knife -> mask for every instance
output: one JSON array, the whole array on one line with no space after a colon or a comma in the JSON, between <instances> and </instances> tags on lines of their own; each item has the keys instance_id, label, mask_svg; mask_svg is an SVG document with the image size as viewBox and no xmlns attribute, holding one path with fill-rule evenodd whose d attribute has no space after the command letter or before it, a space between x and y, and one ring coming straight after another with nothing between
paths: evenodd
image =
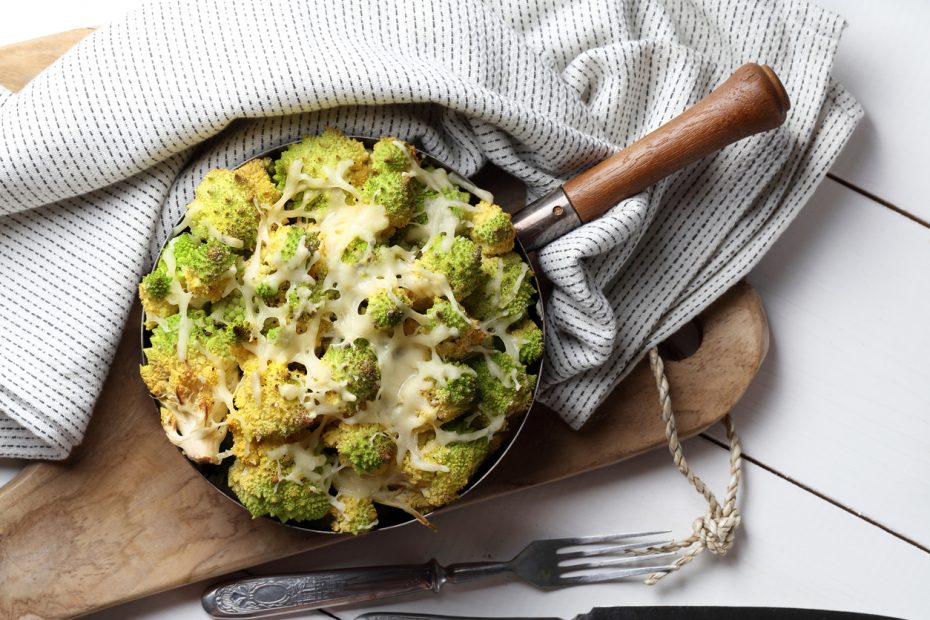
<instances>
[{"instance_id":1,"label":"knife","mask_svg":"<svg viewBox=\"0 0 930 620\"><path fill-rule=\"evenodd\" d=\"M571 620L901 620L892 617L850 612L789 608L763 607L733 607L642 606L638 607L603 607L593 608L590 612L577 615ZM557 618L454 616L384 612L372 612L358 616L355 620L561 620Z\"/></svg>"}]
</instances>

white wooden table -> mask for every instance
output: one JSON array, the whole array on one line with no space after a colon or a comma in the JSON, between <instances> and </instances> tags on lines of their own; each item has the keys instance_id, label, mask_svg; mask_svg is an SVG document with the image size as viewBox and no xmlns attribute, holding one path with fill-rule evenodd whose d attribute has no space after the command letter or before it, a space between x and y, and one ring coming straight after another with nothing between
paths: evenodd
<instances>
[{"instance_id":1,"label":"white wooden table","mask_svg":"<svg viewBox=\"0 0 930 620\"><path fill-rule=\"evenodd\" d=\"M835 74L864 106L868 115L829 177L794 224L749 278L764 298L772 326L772 348L760 374L734 412L746 454L741 509L745 520L733 552L723 558L704 555L684 571L651 588L632 582L541 592L517 581L499 580L371 605L332 609L329 617L351 619L365 611L386 609L449 614L551 616L570 618L597 605L777 605L852 610L912 618L930 618L930 367L926 354L930 349L930 203L921 192L929 174L925 144L930 143L929 3L918 0L889 2L817 0L818 4L845 14L850 24L840 50ZM444 562L506 558L534 538L616 532L667 526L680 536L689 534L691 519L704 512L702 500L677 473L667 453L658 452L593 473L438 517L436 535L415 527L376 534L253 570L257 573L437 559ZM137 2L34 0L4 9L0 45L112 19ZM138 618L205 619L198 599L206 583L199 583L93 615L93 620ZM722 493L727 467L721 428L685 443L686 454L697 472ZM23 463L0 459L0 484L14 475Z\"/></svg>"}]
</instances>

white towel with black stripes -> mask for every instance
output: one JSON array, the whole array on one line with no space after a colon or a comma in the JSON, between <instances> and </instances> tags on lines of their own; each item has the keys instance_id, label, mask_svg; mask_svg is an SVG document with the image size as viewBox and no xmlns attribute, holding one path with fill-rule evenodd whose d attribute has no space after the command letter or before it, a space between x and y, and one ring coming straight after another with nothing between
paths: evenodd
<instances>
[{"instance_id":1,"label":"white towel with black stripes","mask_svg":"<svg viewBox=\"0 0 930 620\"><path fill-rule=\"evenodd\" d=\"M333 126L356 135L395 135L413 142L468 175L491 162L523 181L536 197L683 111L748 60L772 65L794 101L784 128L742 141L615 206L608 214L552 243L539 252L541 267L556 286L548 306L548 357L541 398L577 429L642 354L712 302L756 263L805 204L863 114L859 106L830 76L843 19L800 1L499 0L487 4L457 0L348 2L217 0L197 2L166 0L149 4L89 36L18 93L0 93L0 456L62 459L81 441L134 298L137 283L206 171L243 161L259 151Z\"/></svg>"}]
</instances>

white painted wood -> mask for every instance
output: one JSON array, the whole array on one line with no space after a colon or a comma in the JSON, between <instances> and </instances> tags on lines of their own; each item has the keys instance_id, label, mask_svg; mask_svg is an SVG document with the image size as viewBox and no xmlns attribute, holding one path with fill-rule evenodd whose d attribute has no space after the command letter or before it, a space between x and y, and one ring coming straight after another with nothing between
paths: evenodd
<instances>
[{"instance_id":1,"label":"white painted wood","mask_svg":"<svg viewBox=\"0 0 930 620\"><path fill-rule=\"evenodd\" d=\"M828 180L823 184L800 216L748 278L765 302L771 325L772 339L769 356L734 415L744 440L745 451L773 468L930 547L930 383L927 379L930 344L930 279L926 276L930 258L930 230Z\"/></svg>"},{"instance_id":2,"label":"white painted wood","mask_svg":"<svg viewBox=\"0 0 930 620\"><path fill-rule=\"evenodd\" d=\"M330 609L341 618L353 618L364 612L384 609L478 616L556 616L567 619L598 605L769 605L826 608L888 614L908 618L926 617L926 582L930 572L930 555L754 465L745 465L745 493L741 508L746 522L733 553L724 557L700 557L685 571L652 588L637 582L606 584L543 592L516 581L497 579L483 585L449 586L439 596L429 593L362 606ZM438 519L437 534L418 526L383 532L255 569L264 573L396 562L422 562L434 557L443 562L478 561L510 555L534 538L626 531L654 527L671 527L679 534L689 533L691 519L704 511L702 500L681 477L665 452L656 453L572 479L481 505L465 508ZM205 617L197 601L200 585L183 589L183 597L173 592L90 616L88 620L168 619L191 620ZM703 478L717 490L726 483L727 454L704 439L685 442L686 455Z\"/></svg>"},{"instance_id":3,"label":"white painted wood","mask_svg":"<svg viewBox=\"0 0 930 620\"><path fill-rule=\"evenodd\" d=\"M834 75L860 102L866 110L866 116L832 170L834 174L926 220L930 220L930 202L926 198L927 145L930 140L930 115L926 112L930 97L930 70L927 63L930 56L930 38L926 35L930 22L930 3L923 0L894 0L888 3L871 0L814 0L814 3L843 15L849 21L837 57Z\"/></svg>"}]
</instances>

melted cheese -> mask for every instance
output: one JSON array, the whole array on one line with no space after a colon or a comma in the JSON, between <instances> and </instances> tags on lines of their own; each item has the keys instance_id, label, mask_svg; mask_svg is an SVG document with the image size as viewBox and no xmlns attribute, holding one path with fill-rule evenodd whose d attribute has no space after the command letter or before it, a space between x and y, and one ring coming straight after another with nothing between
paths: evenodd
<instances>
[{"instance_id":1,"label":"melted cheese","mask_svg":"<svg viewBox=\"0 0 930 620\"><path fill-rule=\"evenodd\" d=\"M188 315L188 311L192 297L192 294L183 290L177 272L177 265L173 249L177 239L172 239L161 256L166 265L166 271L170 279L170 288L165 300L169 303L179 307L179 316L177 354L178 359L182 361L186 359L188 342L192 325Z\"/></svg>"},{"instance_id":2,"label":"melted cheese","mask_svg":"<svg viewBox=\"0 0 930 620\"><path fill-rule=\"evenodd\" d=\"M456 173L452 172L447 176L454 184L464 189L481 200L490 203L494 203L494 197L492 193L476 186Z\"/></svg>"},{"instance_id":3,"label":"melted cheese","mask_svg":"<svg viewBox=\"0 0 930 620\"><path fill-rule=\"evenodd\" d=\"M279 447L268 456L291 466L284 480L306 481L327 492L332 485L341 492L410 510L398 496L398 488L408 484L400 469L405 462L428 472L447 469L422 457L418 438L430 429L439 443L489 438L502 429L504 418L496 416L489 427L463 435L442 430L428 396L430 389L474 370L444 363L435 350L439 343L458 334L458 330L440 324L427 333L405 334L404 322L426 325L427 315L407 307L401 323L391 331L377 330L365 313L365 302L376 293L387 290L389 299L401 305L393 290L400 286L418 300L446 297L457 311L464 312L445 277L417 265L418 252L380 244L392 231L386 212L374 196L370 202L344 178L352 162L347 160L323 169L323 179L305 175L300 160L291 163L280 199L273 204L255 204L261 214L254 250L224 293L240 292L252 335L242 346L257 359L257 370L240 377L237 369L221 378L214 390L216 421L184 429L172 441L181 441L184 434L198 440L225 427L226 412L236 416L233 396L237 383L248 382L257 407L261 404L261 372L270 361L303 369L292 382L277 386L281 396L299 402L323 422L308 439ZM455 210L474 211L476 206L447 197L460 187L491 203L494 196L443 170L421 168L403 144L398 144L411 160L409 175L438 193L425 201L426 223L407 227L407 239L449 252L456 235L471 225L455 216ZM377 477L359 476L351 468L329 464L317 445L330 420L348 423L379 423L396 440L396 462ZM377 356L382 380L376 397L348 415L343 404L357 400L344 383L336 380L317 354L324 347L353 342L360 338L367 340ZM302 226L319 237L321 249L311 252L302 242L286 261L279 242L273 251L270 244L277 228L286 225ZM192 298L173 277L168 299L180 309L178 357L184 359L192 325L186 314ZM503 265L501 261L490 285L496 304L514 297L529 269L525 269L511 290L502 291ZM509 354L518 355L518 345L506 332L509 320L496 318L481 324L488 333L501 337ZM286 288L283 304L272 306L256 293L260 285ZM368 243L365 255L352 265L342 261L344 250L357 238ZM508 385L516 385L516 374L506 373L491 361L490 350L485 352L492 374ZM163 255L170 275L176 275L171 242ZM308 211L303 208L321 194L326 196L326 207ZM241 240L214 235L232 247L242 248ZM273 325L278 333L273 343L266 335ZM335 497L330 501L339 512L345 508ZM211 358L218 369L222 361Z\"/></svg>"},{"instance_id":4,"label":"melted cheese","mask_svg":"<svg viewBox=\"0 0 930 620\"><path fill-rule=\"evenodd\" d=\"M227 433L226 417L233 404L232 394L229 388L229 381L237 375L229 366L206 349L197 345L197 352L207 357L216 371L216 383L212 389L213 400L199 409L200 401L194 397L183 402L177 393L159 395L163 406L169 413L162 413L162 425L169 440L193 460L201 462L219 463L228 454L218 450Z\"/></svg>"}]
</instances>

